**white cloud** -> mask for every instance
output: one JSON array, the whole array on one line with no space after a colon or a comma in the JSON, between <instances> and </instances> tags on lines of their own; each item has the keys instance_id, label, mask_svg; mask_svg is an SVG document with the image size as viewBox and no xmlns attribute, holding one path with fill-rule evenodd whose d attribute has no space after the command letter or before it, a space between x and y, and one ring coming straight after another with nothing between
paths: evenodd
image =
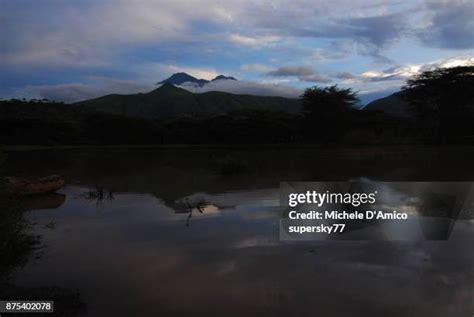
<instances>
[{"instance_id":1,"label":"white cloud","mask_svg":"<svg viewBox=\"0 0 474 317\"><path fill-rule=\"evenodd\" d=\"M440 67L440 68L461 66L470 65L474 65L474 57L470 56L462 56L460 57L455 57L431 62L423 64L416 64L396 65L383 70L368 70L359 74L352 74L348 73L338 74L334 77L341 79L346 83L368 82L389 81L403 81L417 74L421 71Z\"/></svg>"},{"instance_id":2,"label":"white cloud","mask_svg":"<svg viewBox=\"0 0 474 317\"><path fill-rule=\"evenodd\" d=\"M283 97L296 98L300 96L303 90L289 86L275 83L262 83L249 81L217 80L206 84L201 87L198 87L190 83L186 83L181 86L180 87L195 93L201 93L211 91L222 91L237 94L248 94L262 96L279 96Z\"/></svg>"},{"instance_id":3,"label":"white cloud","mask_svg":"<svg viewBox=\"0 0 474 317\"><path fill-rule=\"evenodd\" d=\"M57 66L55 80L63 75L69 80L90 74L91 66L95 72L113 73L117 70L130 78L139 78L139 82L154 83L176 72L184 71L198 78L211 79L222 72L210 67L189 67L185 65L213 65L215 59L220 66L229 61L225 74L232 75L235 62L241 63L240 70L264 74L290 63L305 63L319 71L287 77L271 78L275 83L259 83L265 85L276 85L291 81L326 83L335 78L347 84L365 84L368 90L382 82L392 85L400 83L417 72L423 65L418 62L422 56L446 56L442 49L466 49L454 54L465 54L472 45L472 17L473 8L471 0L447 1L404 1L374 0L369 3L365 0L275 0L271 1L243 0L216 1L212 0L187 1L165 0L97 0L93 1L3 1L0 25L0 38L6 43L0 51L0 63L7 71L2 73L21 77L24 83L29 79L21 73L26 69L45 82L49 81L44 73ZM99 87L95 93L89 83L69 83L64 86L66 98L73 99L80 95L97 94L114 89ZM377 62L382 60L387 48L400 44L395 50L412 49L416 63L411 63L409 54L392 54L397 60L393 67L380 66ZM430 63L433 65L448 66L464 65L465 57ZM286 88L266 86L257 91L288 93ZM46 86L40 92L57 95L60 85ZM320 63L338 62L337 68L330 65L321 72ZM238 86L244 91L251 91L251 87L244 88L240 81L233 89ZM359 70L367 63L372 66L365 72ZM375 65L359 56L374 58ZM420 45L431 46L425 52Z\"/></svg>"},{"instance_id":4,"label":"white cloud","mask_svg":"<svg viewBox=\"0 0 474 317\"><path fill-rule=\"evenodd\" d=\"M269 66L263 64L255 63L253 64L245 64L241 65L240 69L247 72L267 72L271 70L272 68Z\"/></svg>"},{"instance_id":5,"label":"white cloud","mask_svg":"<svg viewBox=\"0 0 474 317\"><path fill-rule=\"evenodd\" d=\"M280 37L276 36L248 36L237 34L230 34L228 38L230 42L239 45L247 46L251 47L258 48L264 47L272 44L280 40Z\"/></svg>"},{"instance_id":6,"label":"white cloud","mask_svg":"<svg viewBox=\"0 0 474 317\"><path fill-rule=\"evenodd\" d=\"M90 83L86 84L80 83L72 83L53 85L30 85L15 91L7 97L12 98L42 99L42 98L69 103L95 98L109 94L125 94L146 93L156 88L156 86L144 83L103 77L92 77ZM220 91L238 94L248 94L262 96L279 96L293 98L299 97L303 90L279 83L263 83L247 81L221 80L217 80L199 87L191 83L186 83L179 87L195 93L201 93L211 91Z\"/></svg>"},{"instance_id":7,"label":"white cloud","mask_svg":"<svg viewBox=\"0 0 474 317\"><path fill-rule=\"evenodd\" d=\"M17 98L40 99L44 98L57 101L62 101L68 103L94 98L110 94L130 94L142 92L147 92L154 88L153 86L134 82L103 77L94 77L91 84L76 83L72 83L53 85L33 85L27 86L15 92L12 97Z\"/></svg>"},{"instance_id":8,"label":"white cloud","mask_svg":"<svg viewBox=\"0 0 474 317\"><path fill-rule=\"evenodd\" d=\"M418 73L421 67L417 65L404 65L402 66L396 66L380 71L375 70L371 70L364 72L359 75L359 78L363 80L372 81L396 80L409 78Z\"/></svg>"},{"instance_id":9,"label":"white cloud","mask_svg":"<svg viewBox=\"0 0 474 317\"><path fill-rule=\"evenodd\" d=\"M428 64L429 67L453 67L470 65L474 65L474 55L472 56L462 56L445 59L438 61L433 62Z\"/></svg>"}]
</instances>

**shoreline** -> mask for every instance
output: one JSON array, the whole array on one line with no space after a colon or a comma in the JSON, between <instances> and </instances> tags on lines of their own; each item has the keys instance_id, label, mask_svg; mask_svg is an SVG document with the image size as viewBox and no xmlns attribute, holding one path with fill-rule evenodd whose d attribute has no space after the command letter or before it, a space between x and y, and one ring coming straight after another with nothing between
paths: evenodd
<instances>
[{"instance_id":1,"label":"shoreline","mask_svg":"<svg viewBox=\"0 0 474 317\"><path fill-rule=\"evenodd\" d=\"M377 149L394 150L401 149L405 150L410 149L423 150L455 149L474 149L474 145L468 145L464 144L460 145L451 144L443 145L426 145L408 144L386 145L366 145L326 146L315 144L307 144L270 143L266 144L158 144L130 145L125 144L121 145L0 145L0 151L11 152L31 151L40 150L57 150L80 149L194 149L204 149L208 148L213 149L274 149L278 150L283 149L319 149L327 151L336 150L372 150Z\"/></svg>"}]
</instances>

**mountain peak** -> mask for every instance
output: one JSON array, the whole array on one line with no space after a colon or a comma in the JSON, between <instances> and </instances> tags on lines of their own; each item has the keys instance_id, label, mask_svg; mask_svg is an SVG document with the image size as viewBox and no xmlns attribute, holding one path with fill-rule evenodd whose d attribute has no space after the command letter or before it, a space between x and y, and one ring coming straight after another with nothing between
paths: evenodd
<instances>
[{"instance_id":1,"label":"mountain peak","mask_svg":"<svg viewBox=\"0 0 474 317\"><path fill-rule=\"evenodd\" d=\"M184 72L179 72L172 75L168 78L157 83L157 84L162 85L166 83L168 83L174 85L181 85L185 83L191 83L201 87L206 84L211 82L207 80L203 79L199 79L188 74ZM237 79L231 76L218 75L213 79L210 81L214 81L221 80L237 80Z\"/></svg>"},{"instance_id":2,"label":"mountain peak","mask_svg":"<svg viewBox=\"0 0 474 317\"><path fill-rule=\"evenodd\" d=\"M163 84L167 83L175 85L181 85L186 82L189 82L194 83L200 86L205 85L203 84L208 83L208 81L203 79L198 79L184 72L180 72L172 75L168 78L164 80L157 83L158 84Z\"/></svg>"},{"instance_id":3,"label":"mountain peak","mask_svg":"<svg viewBox=\"0 0 474 317\"><path fill-rule=\"evenodd\" d=\"M231 76L217 75L219 76L217 76L213 79L210 81L223 80L237 80L237 79Z\"/></svg>"}]
</instances>

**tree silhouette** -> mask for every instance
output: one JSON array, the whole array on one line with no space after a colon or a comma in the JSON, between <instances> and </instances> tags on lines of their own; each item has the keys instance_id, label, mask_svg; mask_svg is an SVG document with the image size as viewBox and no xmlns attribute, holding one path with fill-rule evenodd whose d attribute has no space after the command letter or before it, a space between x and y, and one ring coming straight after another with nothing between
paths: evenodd
<instances>
[{"instance_id":1,"label":"tree silhouette","mask_svg":"<svg viewBox=\"0 0 474 317\"><path fill-rule=\"evenodd\" d=\"M347 127L347 122L350 121L351 111L358 102L357 93L350 88L346 89L340 88L335 85L328 87L314 87L306 89L301 98L302 105L306 120L304 127L305 134L309 139L321 141L325 143L336 142L342 137Z\"/></svg>"},{"instance_id":2,"label":"tree silhouette","mask_svg":"<svg viewBox=\"0 0 474 317\"><path fill-rule=\"evenodd\" d=\"M357 92L353 92L351 88L343 89L336 86L338 85L333 85L333 86L321 88L316 86L311 88L306 89L301 98L304 112L308 114L315 114L319 115L326 112L333 113L338 113L350 110L358 103Z\"/></svg>"},{"instance_id":3,"label":"tree silhouette","mask_svg":"<svg viewBox=\"0 0 474 317\"><path fill-rule=\"evenodd\" d=\"M438 68L421 72L413 78L408 80L406 86L402 87L402 97L410 103L419 121L419 125L425 129L431 129L434 133L438 133L439 140L455 137L470 135L474 133L472 126L474 115L474 66L462 66L450 68Z\"/></svg>"}]
</instances>

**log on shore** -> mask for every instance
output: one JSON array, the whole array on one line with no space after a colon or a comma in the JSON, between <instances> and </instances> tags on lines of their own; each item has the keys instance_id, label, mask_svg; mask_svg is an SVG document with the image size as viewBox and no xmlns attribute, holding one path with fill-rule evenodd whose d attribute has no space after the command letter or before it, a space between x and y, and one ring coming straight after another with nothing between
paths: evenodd
<instances>
[{"instance_id":1,"label":"log on shore","mask_svg":"<svg viewBox=\"0 0 474 317\"><path fill-rule=\"evenodd\" d=\"M53 193L65 185L65 181L64 178L58 175L53 175L33 180L26 179L22 178L12 177L4 177L3 184L4 189L7 194L14 195L32 195Z\"/></svg>"}]
</instances>

